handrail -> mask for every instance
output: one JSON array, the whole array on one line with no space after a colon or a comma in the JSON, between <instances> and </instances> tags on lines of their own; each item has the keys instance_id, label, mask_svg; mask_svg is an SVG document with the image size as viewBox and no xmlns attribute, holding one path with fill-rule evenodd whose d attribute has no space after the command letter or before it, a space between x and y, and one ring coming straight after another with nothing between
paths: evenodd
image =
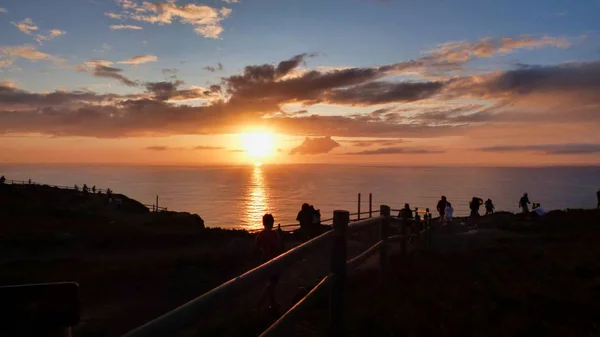
<instances>
[{"instance_id":1,"label":"handrail","mask_svg":"<svg viewBox=\"0 0 600 337\"><path fill-rule=\"evenodd\" d=\"M160 337L169 335L175 326L179 328L186 327L197 321L198 315L202 311L207 310L222 296L227 295L260 280L266 280L279 269L299 260L309 253L311 250L320 248L322 244L330 240L335 232L329 231L303 244L292 249L272 260L245 273L240 276L236 277L225 283L163 315L124 335L124 337L146 337L155 336Z\"/></svg>"},{"instance_id":2,"label":"handrail","mask_svg":"<svg viewBox=\"0 0 600 337\"><path fill-rule=\"evenodd\" d=\"M352 232L361 230L367 227L369 227L379 223L382 219L384 217L380 216L376 216L378 217L369 218L353 222L348 226L348 230Z\"/></svg>"},{"instance_id":3,"label":"handrail","mask_svg":"<svg viewBox=\"0 0 600 337\"><path fill-rule=\"evenodd\" d=\"M382 239L372 246L359 255L346 262L347 267L348 269L352 269L359 265L365 261L370 257L379 251L383 243Z\"/></svg>"},{"instance_id":4,"label":"handrail","mask_svg":"<svg viewBox=\"0 0 600 337\"><path fill-rule=\"evenodd\" d=\"M345 281L347 269L352 269L364 262L371 256L380 252L380 261L382 270L381 277L384 278L386 274L383 270L388 258L387 247L390 242L401 240L404 248L407 243L408 235L404 235L405 221L401 222L403 233L399 235L389 236L386 225L388 228L392 219L388 206L381 206L380 212L382 215L354 222L350 224L349 213L345 211L334 211L334 230L326 232L311 240L286 252L278 257L239 276L182 305L175 309L127 333L124 337L155 337L170 335L174 330L187 327L197 321L199 315L220 300L220 296L227 296L248 286L255 282L268 279L273 273L301 259L314 250L321 248L323 244L333 241L332 260L332 274L322 279L320 283L265 331L260 336L264 337L276 335L294 314L309 306L325 286L331 283L331 290L330 314L333 334L338 334L342 329L343 322L341 312L344 301L340 298L344 296L341 286ZM345 259L347 240L346 233L364 229L379 224L381 239L357 256L349 260ZM425 216L423 221L413 221L424 225L421 232L430 232L430 216ZM402 248L401 254L405 254L406 249Z\"/></svg>"},{"instance_id":5,"label":"handrail","mask_svg":"<svg viewBox=\"0 0 600 337\"><path fill-rule=\"evenodd\" d=\"M321 280L312 290L297 303L291 308L281 317L259 336L261 337L278 336L282 335L282 330L295 314L303 310L311 305L315 298L317 298L330 283L331 279L331 275L328 275Z\"/></svg>"}]
</instances>

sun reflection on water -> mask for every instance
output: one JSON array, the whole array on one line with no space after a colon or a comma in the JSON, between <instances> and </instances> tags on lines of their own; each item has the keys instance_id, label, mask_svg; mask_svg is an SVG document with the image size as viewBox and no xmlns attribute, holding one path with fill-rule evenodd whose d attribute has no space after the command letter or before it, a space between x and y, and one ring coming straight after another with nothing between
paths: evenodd
<instances>
[{"instance_id":1,"label":"sun reflection on water","mask_svg":"<svg viewBox=\"0 0 600 337\"><path fill-rule=\"evenodd\" d=\"M251 180L246 190L246 219L249 224L249 229L257 229L262 228L262 216L269 211L269 198L266 190L263 170L260 165L254 165L251 176Z\"/></svg>"}]
</instances>

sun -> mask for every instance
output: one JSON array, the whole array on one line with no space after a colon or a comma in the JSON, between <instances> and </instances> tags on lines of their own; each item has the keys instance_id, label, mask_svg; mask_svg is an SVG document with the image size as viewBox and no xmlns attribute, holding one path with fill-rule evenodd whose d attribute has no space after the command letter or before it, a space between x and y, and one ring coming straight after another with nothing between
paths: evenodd
<instances>
[{"instance_id":1,"label":"sun","mask_svg":"<svg viewBox=\"0 0 600 337\"><path fill-rule=\"evenodd\" d=\"M248 155L253 159L256 160L262 159L267 157L273 153L274 143L274 138L272 134L264 132L256 132L252 133L246 133L242 135L243 146Z\"/></svg>"}]
</instances>

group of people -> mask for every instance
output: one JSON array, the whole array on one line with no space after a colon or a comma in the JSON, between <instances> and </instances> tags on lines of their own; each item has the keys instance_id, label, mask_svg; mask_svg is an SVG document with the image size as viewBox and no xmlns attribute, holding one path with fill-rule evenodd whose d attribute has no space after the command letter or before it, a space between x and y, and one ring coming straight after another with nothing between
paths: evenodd
<instances>
[{"instance_id":1,"label":"group of people","mask_svg":"<svg viewBox=\"0 0 600 337\"><path fill-rule=\"evenodd\" d=\"M299 223L301 232L310 239L315 237L320 234L320 229L321 217L320 210L315 208L314 206L307 203L303 203L299 212L296 219Z\"/></svg>"},{"instance_id":2,"label":"group of people","mask_svg":"<svg viewBox=\"0 0 600 337\"><path fill-rule=\"evenodd\" d=\"M526 215L530 215L534 217L537 217L545 215L545 210L541 207L540 203L533 203L531 213L529 210L529 206L527 205L531 204L527 193L523 193L525 194L520 198L518 205L522 210L522 214L528 216Z\"/></svg>"},{"instance_id":3,"label":"group of people","mask_svg":"<svg viewBox=\"0 0 600 337\"><path fill-rule=\"evenodd\" d=\"M482 205L485 205L486 212L485 215L490 215L494 213L495 207L492 200L489 198L484 202L482 198L477 197L473 197L469 204L470 211L469 222L469 227L476 228L478 227L479 217L480 217L479 210ZM447 200L446 196L441 196L441 198L438 202L436 208L440 216L440 220L444 231L447 231L447 227L452 224L453 220L454 209L451 203Z\"/></svg>"}]
</instances>

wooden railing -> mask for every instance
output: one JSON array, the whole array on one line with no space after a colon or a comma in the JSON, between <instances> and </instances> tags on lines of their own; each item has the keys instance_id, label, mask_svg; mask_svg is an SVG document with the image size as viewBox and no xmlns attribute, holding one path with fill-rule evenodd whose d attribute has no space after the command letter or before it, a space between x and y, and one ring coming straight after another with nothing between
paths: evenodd
<instances>
[{"instance_id":1,"label":"wooden railing","mask_svg":"<svg viewBox=\"0 0 600 337\"><path fill-rule=\"evenodd\" d=\"M329 289L330 332L332 336L342 336L344 332L344 321L346 297L346 282L348 273L363 263L377 252L380 256L379 263L381 284L385 286L386 282L390 251L394 242L400 242L400 256L406 256L409 245L417 242L430 243L431 235L431 215L426 213L422 222L418 216L410 220L391 216L389 206L381 205L379 216L351 222L349 212L341 210L333 212L333 229L286 252L278 257L227 282L167 313L127 333L124 337L156 337L173 335L197 322L199 317L208 312L224 298L232 295L259 282L265 282L276 272L306 258L311 253L327 245L332 244L330 274L323 277L313 289L266 330L260 337L286 335L284 329L294 316L312 304L320 295ZM354 258L347 260L347 240L350 233L373 228L379 229L379 240L369 248ZM398 229L399 233L392 235L392 229ZM409 228L415 229L409 233Z\"/></svg>"}]
</instances>

